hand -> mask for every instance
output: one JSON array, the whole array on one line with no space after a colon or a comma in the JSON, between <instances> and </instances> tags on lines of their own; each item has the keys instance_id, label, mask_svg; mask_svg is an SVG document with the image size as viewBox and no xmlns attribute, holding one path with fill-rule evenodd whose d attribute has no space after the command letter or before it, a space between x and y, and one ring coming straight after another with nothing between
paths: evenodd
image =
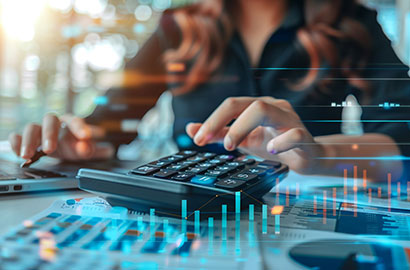
<instances>
[{"instance_id":1,"label":"hand","mask_svg":"<svg viewBox=\"0 0 410 270\"><path fill-rule=\"evenodd\" d=\"M299 117L293 109L289 102L269 97L254 98L250 97L239 97L235 98L229 98L224 101L203 124L199 123L192 123L187 125L186 129L189 136L194 139L194 143L200 146L221 141L223 140L224 146L226 150L231 151L239 147L240 149L249 154L257 155L263 158L268 159L278 160L286 164L294 171L305 174L310 174L317 173L318 169L323 165L314 157L324 156L325 152L324 148L321 144L317 143L301 121ZM226 126L234 120L231 126Z\"/></svg>"},{"instance_id":2,"label":"hand","mask_svg":"<svg viewBox=\"0 0 410 270\"><path fill-rule=\"evenodd\" d=\"M59 118L52 114L47 114L43 119L42 126L37 124L30 124L25 127L22 135L14 133L10 134L9 141L14 152L23 158L28 160L34 155L38 147L41 146L43 151L50 156L65 160L74 161L96 159L106 159L112 157L114 153L114 148L110 145L106 145L102 146L96 143L95 139L102 138L105 132L101 128L86 124L83 119L70 115L66 115ZM63 122L67 126L66 131L59 131ZM63 132L63 137L59 136L59 132Z\"/></svg>"}]
</instances>

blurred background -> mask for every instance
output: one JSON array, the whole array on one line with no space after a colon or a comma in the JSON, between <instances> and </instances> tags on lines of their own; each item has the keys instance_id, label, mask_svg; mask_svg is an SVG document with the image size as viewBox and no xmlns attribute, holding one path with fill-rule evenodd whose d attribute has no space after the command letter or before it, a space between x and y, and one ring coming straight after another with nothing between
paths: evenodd
<instances>
[{"instance_id":1,"label":"blurred background","mask_svg":"<svg viewBox=\"0 0 410 270\"><path fill-rule=\"evenodd\" d=\"M71 113L81 116L89 115L96 105L106 102L100 96L119 81L121 71L127 61L134 57L139 49L156 28L159 17L165 9L188 4L194 0L0 0L0 140L6 139L10 131L19 130L26 122L39 121L45 112L53 111L58 114ZM410 0L362 0L363 3L379 11L379 21L392 42L398 54L405 63L410 64Z\"/></svg>"}]
</instances>

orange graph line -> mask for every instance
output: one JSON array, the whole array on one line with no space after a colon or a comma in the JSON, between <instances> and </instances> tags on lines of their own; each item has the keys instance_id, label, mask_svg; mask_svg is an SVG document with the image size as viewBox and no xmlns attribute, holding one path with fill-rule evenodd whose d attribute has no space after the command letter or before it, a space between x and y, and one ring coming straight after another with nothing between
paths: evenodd
<instances>
[{"instance_id":1,"label":"orange graph line","mask_svg":"<svg viewBox=\"0 0 410 270\"><path fill-rule=\"evenodd\" d=\"M216 195L212 198L209 200L204 204L200 207L196 209L195 210L196 211L201 209L207 205L212 201L221 196L228 195L230 194L218 194ZM194 214L194 211L189 215L186 217L188 218Z\"/></svg>"},{"instance_id":2,"label":"orange graph line","mask_svg":"<svg viewBox=\"0 0 410 270\"><path fill-rule=\"evenodd\" d=\"M247 196L256 201L262 205L265 204L252 196L243 191L240 192Z\"/></svg>"}]
</instances>

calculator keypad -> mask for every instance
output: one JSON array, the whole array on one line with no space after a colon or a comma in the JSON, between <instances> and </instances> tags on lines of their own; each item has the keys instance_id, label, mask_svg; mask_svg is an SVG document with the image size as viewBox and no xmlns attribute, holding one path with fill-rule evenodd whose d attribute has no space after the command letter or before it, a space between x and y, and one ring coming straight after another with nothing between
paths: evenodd
<instances>
[{"instance_id":1,"label":"calculator keypad","mask_svg":"<svg viewBox=\"0 0 410 270\"><path fill-rule=\"evenodd\" d=\"M155 178L167 179L179 182L188 182L200 186L207 186L220 188L230 190L239 190L249 184L257 182L268 173L272 173L281 166L281 163L273 161L266 161L258 162L253 159L241 157L238 158L233 155L219 155L207 152L203 153L187 150L152 162L146 165L138 167L130 172L132 174L151 176Z\"/></svg>"},{"instance_id":2,"label":"calculator keypad","mask_svg":"<svg viewBox=\"0 0 410 270\"><path fill-rule=\"evenodd\" d=\"M238 180L234 179L224 179L226 180L221 180L216 183L215 186L226 189L231 189L235 190L245 185L245 181Z\"/></svg>"},{"instance_id":3,"label":"calculator keypad","mask_svg":"<svg viewBox=\"0 0 410 270\"><path fill-rule=\"evenodd\" d=\"M148 175L156 172L160 169L159 168L147 166L141 166L131 171L131 173L136 174L144 175Z\"/></svg>"},{"instance_id":4,"label":"calculator keypad","mask_svg":"<svg viewBox=\"0 0 410 270\"><path fill-rule=\"evenodd\" d=\"M174 175L171 179L173 180L185 182L188 181L193 177L194 177L194 174L186 173L180 173L176 175Z\"/></svg>"},{"instance_id":5,"label":"calculator keypad","mask_svg":"<svg viewBox=\"0 0 410 270\"><path fill-rule=\"evenodd\" d=\"M162 170L157 173L153 175L155 176L153 177L164 178L169 178L178 172L174 171L175 170Z\"/></svg>"},{"instance_id":6,"label":"calculator keypad","mask_svg":"<svg viewBox=\"0 0 410 270\"><path fill-rule=\"evenodd\" d=\"M191 179L191 183L199 184L200 185L211 186L215 183L216 179L215 177L206 176L202 175L197 175Z\"/></svg>"}]
</instances>

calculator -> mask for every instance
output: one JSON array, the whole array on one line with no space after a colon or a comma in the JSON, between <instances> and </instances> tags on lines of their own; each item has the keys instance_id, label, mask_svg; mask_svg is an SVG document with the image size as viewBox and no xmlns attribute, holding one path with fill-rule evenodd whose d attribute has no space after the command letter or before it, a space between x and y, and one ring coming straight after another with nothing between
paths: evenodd
<instances>
[{"instance_id":1,"label":"calculator","mask_svg":"<svg viewBox=\"0 0 410 270\"><path fill-rule=\"evenodd\" d=\"M258 203L260 198L267 193L286 176L289 170L287 166L277 161L265 160L256 160L247 156L228 154L219 155L215 153L185 150L138 167L125 173L121 173L87 169L80 169L77 175L79 182L79 188L89 192L95 193L105 198L111 205L122 206L139 211L149 211L149 209L156 209L156 213L162 213L177 214L181 213L181 201L186 199L188 212L192 212L198 209L205 210L220 209L221 205L225 204L233 210L239 197L243 207L248 203Z\"/></svg>"}]
</instances>

